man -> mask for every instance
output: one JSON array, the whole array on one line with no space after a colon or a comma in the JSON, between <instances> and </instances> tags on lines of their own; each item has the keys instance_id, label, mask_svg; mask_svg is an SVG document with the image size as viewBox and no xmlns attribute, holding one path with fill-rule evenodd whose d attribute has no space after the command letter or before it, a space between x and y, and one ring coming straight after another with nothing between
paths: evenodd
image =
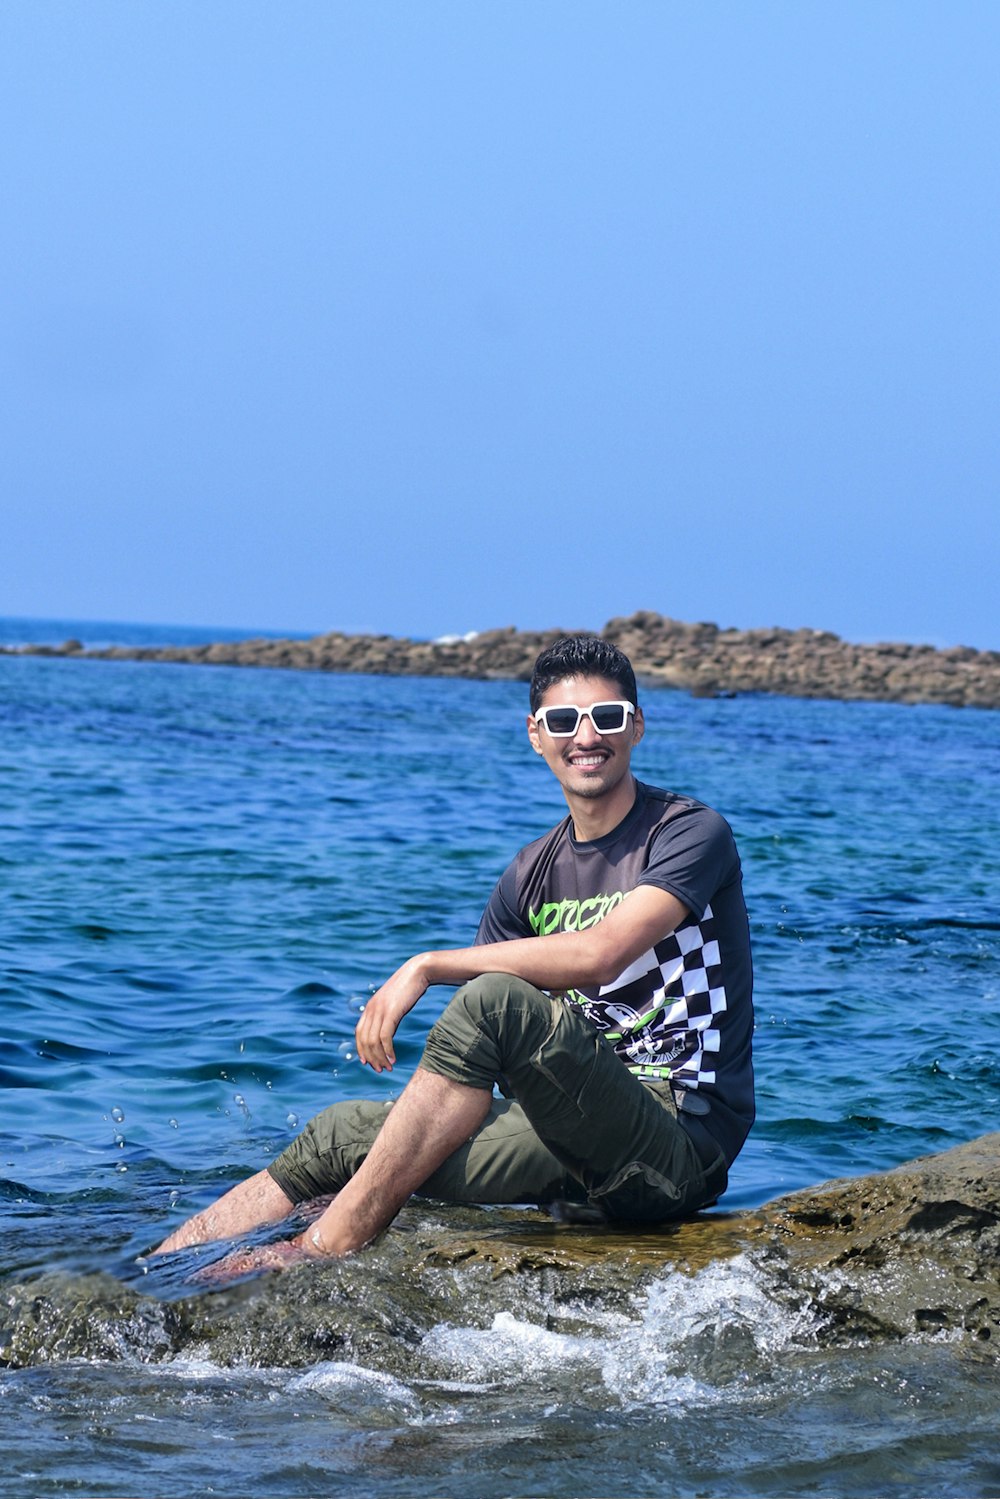
<instances>
[{"instance_id":1,"label":"man","mask_svg":"<svg viewBox=\"0 0 1000 1499\"><path fill-rule=\"evenodd\" d=\"M642 785L631 773L631 754L645 732L632 667L616 646L595 637L563 637L537 659L530 688L529 740L562 787L570 816L519 854L497 883L472 948L421 953L405 962L367 1003L355 1032L359 1059L379 1072L394 1065L393 1037L401 1020L433 983L462 985L431 1029L419 1067L394 1105L352 1101L325 1109L267 1169L245 1181L167 1238L158 1253L234 1235L287 1216L297 1203L337 1193L316 1221L295 1239L235 1258L232 1270L347 1254L372 1241L413 1192L457 1202L580 1202L610 1219L657 1222L688 1215L717 1199L753 1120L751 961L739 859L729 826L716 812L689 798Z\"/></svg>"}]
</instances>

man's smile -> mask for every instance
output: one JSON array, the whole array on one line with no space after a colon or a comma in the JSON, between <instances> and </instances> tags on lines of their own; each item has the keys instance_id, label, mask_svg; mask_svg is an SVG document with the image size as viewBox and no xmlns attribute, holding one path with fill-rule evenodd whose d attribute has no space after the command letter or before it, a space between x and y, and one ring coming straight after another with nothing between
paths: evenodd
<instances>
[{"instance_id":1,"label":"man's smile","mask_svg":"<svg viewBox=\"0 0 1000 1499\"><path fill-rule=\"evenodd\" d=\"M579 769L597 768L611 758L610 752L604 749L598 748L589 750L570 751L565 757L570 764Z\"/></svg>"}]
</instances>

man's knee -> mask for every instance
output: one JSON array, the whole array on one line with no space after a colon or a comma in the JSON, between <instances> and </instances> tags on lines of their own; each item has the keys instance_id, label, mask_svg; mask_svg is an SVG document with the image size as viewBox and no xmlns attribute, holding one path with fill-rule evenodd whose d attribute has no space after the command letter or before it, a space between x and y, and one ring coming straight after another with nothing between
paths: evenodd
<instances>
[{"instance_id":1,"label":"man's knee","mask_svg":"<svg viewBox=\"0 0 1000 1499\"><path fill-rule=\"evenodd\" d=\"M536 1009L550 1015L552 1006L551 997L523 979L505 973L487 973L469 981L456 992L452 1002L456 1002L471 1016L493 1017L513 1009L519 1014Z\"/></svg>"},{"instance_id":2,"label":"man's knee","mask_svg":"<svg viewBox=\"0 0 1000 1499\"><path fill-rule=\"evenodd\" d=\"M507 1068L526 1048L535 1049L552 1027L554 1008L561 1004L526 981L506 974L492 973L481 976L460 987L428 1035L421 1066L468 1086L491 1089Z\"/></svg>"},{"instance_id":3,"label":"man's knee","mask_svg":"<svg viewBox=\"0 0 1000 1499\"><path fill-rule=\"evenodd\" d=\"M294 1203L338 1192L359 1168L383 1124L391 1103L362 1099L344 1101L330 1106L312 1118L299 1135L267 1168L268 1173Z\"/></svg>"}]
</instances>

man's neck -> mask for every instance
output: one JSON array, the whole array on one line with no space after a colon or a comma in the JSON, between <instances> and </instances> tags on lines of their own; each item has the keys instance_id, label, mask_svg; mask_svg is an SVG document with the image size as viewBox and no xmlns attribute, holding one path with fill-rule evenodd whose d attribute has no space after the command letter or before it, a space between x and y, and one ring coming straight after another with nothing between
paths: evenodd
<instances>
[{"instance_id":1,"label":"man's neck","mask_svg":"<svg viewBox=\"0 0 1000 1499\"><path fill-rule=\"evenodd\" d=\"M625 818L634 804L637 796L636 780L631 774L606 797L586 798L567 793L566 798L573 823L574 835L578 841L589 842L597 840L615 829Z\"/></svg>"}]
</instances>

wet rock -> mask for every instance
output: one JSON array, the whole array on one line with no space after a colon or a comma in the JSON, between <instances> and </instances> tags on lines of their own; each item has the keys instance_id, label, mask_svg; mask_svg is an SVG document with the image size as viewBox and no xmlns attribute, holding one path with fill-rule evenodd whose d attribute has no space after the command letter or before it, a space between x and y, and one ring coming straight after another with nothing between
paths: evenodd
<instances>
[{"instance_id":1,"label":"wet rock","mask_svg":"<svg viewBox=\"0 0 1000 1499\"><path fill-rule=\"evenodd\" d=\"M827 631L807 629L722 629L711 623L686 624L647 610L610 620L601 630L629 655L642 683L685 690L703 698L753 692L802 697L1000 707L1000 653L959 646L944 650L902 643L854 645ZM87 652L74 640L59 646L8 647L6 653L85 656L92 659L139 660L354 673L528 680L537 654L567 630L523 632L513 626L428 642L401 637L325 633L306 640L256 639L191 647L113 647Z\"/></svg>"},{"instance_id":2,"label":"wet rock","mask_svg":"<svg viewBox=\"0 0 1000 1499\"><path fill-rule=\"evenodd\" d=\"M27 1282L7 1284L0 1299L0 1366L19 1368L50 1361L109 1360L138 1357L145 1361L155 1361L173 1352L179 1343L173 1306L139 1294L107 1275L75 1276L52 1273Z\"/></svg>"},{"instance_id":3,"label":"wet rock","mask_svg":"<svg viewBox=\"0 0 1000 1499\"><path fill-rule=\"evenodd\" d=\"M612 1257L628 1279L661 1273L667 1267L694 1272L716 1261L747 1254L768 1271L774 1296L792 1306L810 1305L816 1316L816 1338L828 1342L877 1338L894 1340L929 1331L972 1336L980 1343L1000 1342L1000 1134L994 1134L938 1155L925 1157L886 1173L830 1182L780 1199L753 1213L711 1214L654 1233L607 1229L596 1235L544 1227L522 1241L504 1235L469 1240L456 1235L428 1251L431 1262L471 1263L485 1260L495 1276L517 1275L544 1267L572 1276Z\"/></svg>"},{"instance_id":4,"label":"wet rock","mask_svg":"<svg viewBox=\"0 0 1000 1499\"><path fill-rule=\"evenodd\" d=\"M559 1225L540 1212L451 1208L413 1200L378 1244L348 1261L305 1266L215 1290L193 1290L174 1300L161 1300L104 1276L48 1275L5 1286L0 1302L0 1363L13 1367L74 1359L160 1361L182 1355L226 1366L307 1367L326 1360L358 1362L409 1381L426 1373L426 1336L443 1326L490 1328L504 1314L565 1332L633 1320L645 1291L674 1271L686 1276L752 1269L776 1315L790 1313L816 1346L945 1336L986 1352L1000 1340L1000 1133L887 1172L834 1182L786 1196L752 1213L713 1213L659 1230Z\"/></svg>"},{"instance_id":5,"label":"wet rock","mask_svg":"<svg viewBox=\"0 0 1000 1499\"><path fill-rule=\"evenodd\" d=\"M926 1157L884 1174L833 1183L786 1198L746 1223L786 1268L790 1284L810 1297L823 1316L828 1341L868 1336L897 1339L927 1330L973 1336L982 1344L1000 1340L1000 1135L993 1134L940 1155Z\"/></svg>"}]
</instances>

